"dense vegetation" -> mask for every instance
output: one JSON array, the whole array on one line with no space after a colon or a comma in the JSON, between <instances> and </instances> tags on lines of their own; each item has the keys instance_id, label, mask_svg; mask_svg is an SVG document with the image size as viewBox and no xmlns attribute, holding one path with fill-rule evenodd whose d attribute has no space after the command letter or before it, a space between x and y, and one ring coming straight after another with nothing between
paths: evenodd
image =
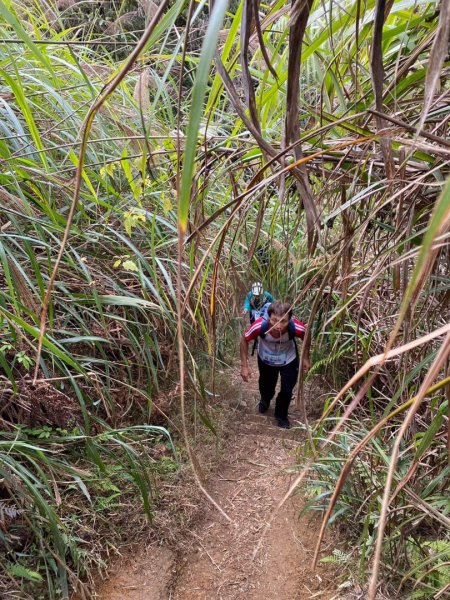
<instances>
[{"instance_id":1,"label":"dense vegetation","mask_svg":"<svg viewBox=\"0 0 450 600\"><path fill-rule=\"evenodd\" d=\"M330 506L325 519L357 523L357 537L347 555L334 558L360 566L351 575L363 585L370 581L372 599L379 584L396 598L443 598L449 591L450 531L449 401L450 295L449 227L450 205L448 121L450 117L449 1L294 2L213 4L176 2L6 1L1 4L0 87L0 257L2 264L0 291L0 382L2 431L0 435L1 593L22 598L62 598L101 561L97 537L102 528L114 527L109 514L140 492L147 517L152 518L152 482L161 468L157 449L164 443L177 461L164 412L176 413L174 397L185 415L191 396L206 399L205 383L209 366L229 359L234 351L236 306L252 277L261 277L276 296L291 299L310 322L303 353L312 353L312 373L324 373L337 393L326 398L323 418L310 429L308 452L315 506ZM184 418L184 444L190 441ZM200 402L199 417L209 422Z\"/></svg>"}]
</instances>

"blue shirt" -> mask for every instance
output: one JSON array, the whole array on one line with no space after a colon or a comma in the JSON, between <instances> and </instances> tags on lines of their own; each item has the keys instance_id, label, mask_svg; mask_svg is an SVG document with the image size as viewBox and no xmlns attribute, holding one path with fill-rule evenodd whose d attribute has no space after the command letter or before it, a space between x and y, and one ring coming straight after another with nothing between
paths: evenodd
<instances>
[{"instance_id":1,"label":"blue shirt","mask_svg":"<svg viewBox=\"0 0 450 600\"><path fill-rule=\"evenodd\" d=\"M258 297L255 297L251 290L247 295L244 302L244 310L250 311L253 310L257 310L261 309L264 304L274 302L273 297L268 291L264 291L262 295Z\"/></svg>"}]
</instances>

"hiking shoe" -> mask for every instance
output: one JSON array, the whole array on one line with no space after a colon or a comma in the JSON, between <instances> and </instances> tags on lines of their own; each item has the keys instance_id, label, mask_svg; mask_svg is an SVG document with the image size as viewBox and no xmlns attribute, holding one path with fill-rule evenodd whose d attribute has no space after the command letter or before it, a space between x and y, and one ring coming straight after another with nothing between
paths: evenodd
<instances>
[{"instance_id":1,"label":"hiking shoe","mask_svg":"<svg viewBox=\"0 0 450 600\"><path fill-rule=\"evenodd\" d=\"M264 413L268 411L269 405L262 401L260 401L258 405L258 409L259 413L263 414Z\"/></svg>"},{"instance_id":2,"label":"hiking shoe","mask_svg":"<svg viewBox=\"0 0 450 600\"><path fill-rule=\"evenodd\" d=\"M280 417L277 417L277 421L278 427L282 428L283 429L289 429L290 427L290 423L288 419L284 419Z\"/></svg>"}]
</instances>

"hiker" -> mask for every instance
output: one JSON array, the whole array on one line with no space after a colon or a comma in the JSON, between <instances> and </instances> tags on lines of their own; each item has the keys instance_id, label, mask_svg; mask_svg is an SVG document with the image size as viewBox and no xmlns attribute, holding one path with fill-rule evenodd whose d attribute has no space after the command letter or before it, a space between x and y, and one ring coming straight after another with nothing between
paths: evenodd
<instances>
[{"instance_id":1,"label":"hiker","mask_svg":"<svg viewBox=\"0 0 450 600\"><path fill-rule=\"evenodd\" d=\"M273 296L268 292L263 290L263 285L259 282L253 283L250 291L246 297L242 314L245 315L249 312L250 324L254 323L254 321L260 317L264 319L268 318L267 314L268 308L273 300ZM251 356L254 356L258 343L258 339L256 338L253 345Z\"/></svg>"},{"instance_id":2,"label":"hiker","mask_svg":"<svg viewBox=\"0 0 450 600\"><path fill-rule=\"evenodd\" d=\"M249 313L251 325L259 316L261 311L265 305L272 303L274 299L272 295L267 291L263 291L263 285L259 282L252 283L251 289L246 296L242 313L244 315Z\"/></svg>"},{"instance_id":3,"label":"hiker","mask_svg":"<svg viewBox=\"0 0 450 600\"><path fill-rule=\"evenodd\" d=\"M277 301L271 304L268 309L268 320L258 318L248 327L243 336L240 344L241 376L244 381L248 381L251 376L248 363L248 348L251 341L259 338L258 351L259 389L261 398L258 407L260 413L266 412L274 395L278 378L280 374L281 386L276 401L274 414L279 427L287 429L290 425L288 418L288 410L292 397L293 389L297 381L299 366L299 355L295 338L304 338L305 326L302 322L292 317L292 308L290 304ZM304 373L309 370L309 360L305 360L302 366Z\"/></svg>"}]
</instances>

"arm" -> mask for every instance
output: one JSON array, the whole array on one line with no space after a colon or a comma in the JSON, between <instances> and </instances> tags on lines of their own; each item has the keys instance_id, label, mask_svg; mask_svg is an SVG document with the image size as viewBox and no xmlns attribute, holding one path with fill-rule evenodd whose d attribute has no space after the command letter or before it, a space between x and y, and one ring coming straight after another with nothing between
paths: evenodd
<instances>
[{"instance_id":1,"label":"arm","mask_svg":"<svg viewBox=\"0 0 450 600\"><path fill-rule=\"evenodd\" d=\"M243 312L244 314L250 311L251 310L250 297L251 292L249 292L246 297L244 303Z\"/></svg>"},{"instance_id":2,"label":"arm","mask_svg":"<svg viewBox=\"0 0 450 600\"><path fill-rule=\"evenodd\" d=\"M241 376L244 381L248 381L250 379L251 375L249 371L248 364L248 352L249 344L243 335L241 339L240 346Z\"/></svg>"},{"instance_id":3,"label":"arm","mask_svg":"<svg viewBox=\"0 0 450 600\"><path fill-rule=\"evenodd\" d=\"M306 356L303 359L302 366L302 370L306 375L310 369L310 360L308 356Z\"/></svg>"},{"instance_id":4,"label":"arm","mask_svg":"<svg viewBox=\"0 0 450 600\"><path fill-rule=\"evenodd\" d=\"M274 302L274 298L273 297L270 293L266 291L265 293L267 300L267 302L271 302L270 303Z\"/></svg>"},{"instance_id":5,"label":"arm","mask_svg":"<svg viewBox=\"0 0 450 600\"><path fill-rule=\"evenodd\" d=\"M293 319L295 326L295 337L299 337L303 340L305 336L306 325L297 319L295 318ZM310 362L309 357L307 353L305 353L302 363L302 370L305 374L309 371L310 367Z\"/></svg>"},{"instance_id":6,"label":"arm","mask_svg":"<svg viewBox=\"0 0 450 600\"><path fill-rule=\"evenodd\" d=\"M261 331L262 321L264 321L260 318L247 328L244 334L241 339L240 346L241 374L241 376L244 381L248 381L251 377L248 364L248 350L250 342L256 339L259 335Z\"/></svg>"},{"instance_id":7,"label":"arm","mask_svg":"<svg viewBox=\"0 0 450 600\"><path fill-rule=\"evenodd\" d=\"M295 337L301 338L303 340L305 336L306 326L303 322L299 321L297 318L293 317L292 320L294 322L295 328Z\"/></svg>"}]
</instances>

